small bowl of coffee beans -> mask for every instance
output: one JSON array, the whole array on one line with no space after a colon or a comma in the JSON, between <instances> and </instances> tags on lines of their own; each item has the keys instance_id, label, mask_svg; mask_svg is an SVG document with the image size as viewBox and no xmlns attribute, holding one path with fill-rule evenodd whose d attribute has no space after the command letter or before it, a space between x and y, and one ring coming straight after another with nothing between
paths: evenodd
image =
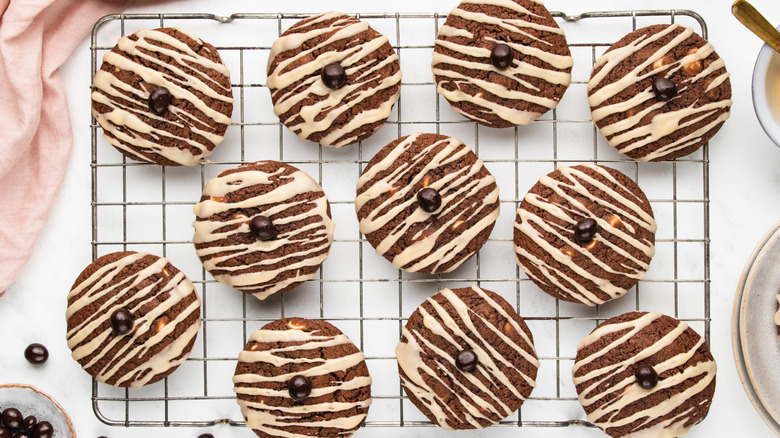
<instances>
[{"instance_id":1,"label":"small bowl of coffee beans","mask_svg":"<svg viewBox=\"0 0 780 438\"><path fill-rule=\"evenodd\" d=\"M74 438L75 434L71 420L61 406L51 397L34 387L23 384L6 384L0 386L0 438Z\"/></svg>"}]
</instances>

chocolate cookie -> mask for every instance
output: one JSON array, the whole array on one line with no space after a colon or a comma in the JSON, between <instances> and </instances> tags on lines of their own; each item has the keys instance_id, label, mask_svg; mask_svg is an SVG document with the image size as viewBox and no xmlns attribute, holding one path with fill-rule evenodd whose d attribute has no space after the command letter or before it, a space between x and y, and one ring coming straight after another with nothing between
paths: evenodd
<instances>
[{"instance_id":1,"label":"chocolate cookie","mask_svg":"<svg viewBox=\"0 0 780 438\"><path fill-rule=\"evenodd\" d=\"M371 379L362 353L340 330L325 321L289 318L275 321L254 332L239 357L233 381L238 403L248 426L260 437L349 437L364 424L371 402Z\"/></svg>"},{"instance_id":2,"label":"chocolate cookie","mask_svg":"<svg viewBox=\"0 0 780 438\"><path fill-rule=\"evenodd\" d=\"M774 316L774 322L777 327L776 326L778 336L778 340L780 343L780 293L779 293L776 298L777 304L776 312Z\"/></svg>"},{"instance_id":3,"label":"chocolate cookie","mask_svg":"<svg viewBox=\"0 0 780 438\"><path fill-rule=\"evenodd\" d=\"M333 238L334 227L327 198L321 187L308 175L295 167L275 161L261 161L223 171L205 185L201 200L194 208L196 219L193 225L195 229L193 241L198 255L207 271L217 280L226 285L252 295L262 300L271 295L285 292L313 277L328 254Z\"/></svg>"},{"instance_id":4,"label":"chocolate cookie","mask_svg":"<svg viewBox=\"0 0 780 438\"><path fill-rule=\"evenodd\" d=\"M561 166L555 171L543 177L525 196L518 210L514 226L514 248L518 263L530 278L543 290L554 297L566 301L583 303L592 306L619 297L644 277L654 252L655 232L657 227L650 204L642 191L634 181L615 169L593 164L584 164L572 167Z\"/></svg>"},{"instance_id":5,"label":"chocolate cookie","mask_svg":"<svg viewBox=\"0 0 780 438\"><path fill-rule=\"evenodd\" d=\"M716 364L704 340L685 323L659 313L631 312L610 319L601 324L588 336L580 341L573 370L573 378L580 401L587 414L587 419L613 437L633 436L676 437L687 433L688 429L703 419L709 409L715 389Z\"/></svg>"},{"instance_id":6,"label":"chocolate cookie","mask_svg":"<svg viewBox=\"0 0 780 438\"><path fill-rule=\"evenodd\" d=\"M448 100L455 111L485 126L501 128L528 124L556 106L570 84L573 61L563 32L543 4L535 0L464 0L450 12L444 25L439 29L434 50L432 67L438 92Z\"/></svg>"},{"instance_id":7,"label":"chocolate cookie","mask_svg":"<svg viewBox=\"0 0 780 438\"><path fill-rule=\"evenodd\" d=\"M386 37L372 29L368 24L353 17L335 12L331 12L302 20L283 33L272 45L267 72L267 81L276 114L284 125L300 137L327 146L339 147L361 141L371 136L383 126L400 94L401 73L399 59Z\"/></svg>"},{"instance_id":8,"label":"chocolate cookie","mask_svg":"<svg viewBox=\"0 0 780 438\"><path fill-rule=\"evenodd\" d=\"M191 281L166 259L146 253L127 251L112 253L98 258L80 274L68 294L67 323L67 342L73 356L89 374L99 381L113 386L138 388L161 380L175 370L189 355L200 327L200 300Z\"/></svg>"},{"instance_id":9,"label":"chocolate cookie","mask_svg":"<svg viewBox=\"0 0 780 438\"><path fill-rule=\"evenodd\" d=\"M410 316L396 350L401 381L409 400L432 421L447 430L484 428L496 424L518 409L529 396L534 387L539 363L534 348L532 335L525 323L502 297L493 292L474 286L467 288L442 290L427 300Z\"/></svg>"},{"instance_id":10,"label":"chocolate cookie","mask_svg":"<svg viewBox=\"0 0 780 438\"><path fill-rule=\"evenodd\" d=\"M478 251L487 239L499 214L498 188L494 178L468 146L454 138L433 134L418 133L390 142L371 159L358 181L355 205L361 231L376 250L396 267L410 272L439 273L453 271Z\"/></svg>"},{"instance_id":11,"label":"chocolate cookie","mask_svg":"<svg viewBox=\"0 0 780 438\"><path fill-rule=\"evenodd\" d=\"M637 161L663 161L685 156L697 150L715 134L730 115L731 87L724 61L718 56L711 44L687 27L673 24L649 26L632 32L613 45L596 61L588 86L588 98L594 122L613 147Z\"/></svg>"},{"instance_id":12,"label":"chocolate cookie","mask_svg":"<svg viewBox=\"0 0 780 438\"><path fill-rule=\"evenodd\" d=\"M103 129L105 139L128 158L167 166L186 165L191 166L201 163L223 139L223 135L231 121L233 102L229 73L215 48L184 30L173 28L162 28L153 30L140 30L131 35L122 37L114 48L104 56L102 65L94 79L92 97L92 114Z\"/></svg>"}]
</instances>

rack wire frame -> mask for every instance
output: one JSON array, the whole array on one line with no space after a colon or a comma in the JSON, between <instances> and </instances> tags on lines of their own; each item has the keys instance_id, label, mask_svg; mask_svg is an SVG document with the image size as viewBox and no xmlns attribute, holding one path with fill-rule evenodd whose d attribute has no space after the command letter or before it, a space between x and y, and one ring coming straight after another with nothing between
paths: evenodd
<instances>
[{"instance_id":1,"label":"rack wire frame","mask_svg":"<svg viewBox=\"0 0 780 438\"><path fill-rule=\"evenodd\" d=\"M657 244L673 245L673 277L643 281L634 288L634 310L654 310L644 308L639 294L644 285L655 283L671 286L674 297L674 316L691 324L699 324L709 345L710 339L710 240L709 154L707 144L697 154L671 162L672 196L650 199L652 205L672 205L672 237L657 240ZM92 247L93 260L112 247L130 251L139 246L152 245L160 246L164 257L172 245L191 245L191 241L168 239L166 231L166 211L172 206L190 206L197 202L166 200L166 167L160 167L161 196L159 201L137 202L128 199L128 168L150 164L121 160L102 162L97 149L110 147L100 137L99 127L93 117L91 121ZM336 239L334 243L358 243L359 277L351 279L330 279L324 267L312 282L319 288L319 317L336 323L357 322L360 331L358 346L365 352L364 324L373 321L387 321L396 324L399 336L408 315L404 314L404 288L414 284L423 284L435 291L450 283L493 284L507 281L514 283L518 313L522 315L521 292L535 287L516 264L513 275L508 278L492 278L481 275L481 253L476 254L475 275L411 277L398 270L397 275L384 278L365 278L363 265L365 240L356 229L354 239ZM248 339L247 323L263 324L277 318L250 316L254 298L244 296L234 318L210 318L206 304L208 293L219 284L202 269L199 278L190 277L199 289L203 303L200 339L203 357L189 357L188 362L203 363L203 394L198 396L178 396L165 378L161 396L135 397L130 389L122 389L120 394L104 395L111 388L92 379L92 407L97 418L106 425L126 427L244 425L243 421L227 418L172 419L168 412L173 405L184 401L210 403L232 402L236 397L208 395L209 364L234 361L236 357L216 357L208 355L209 323L230 321L243 323L242 340ZM593 125L592 132L593 155L589 160L572 160L559 157L559 134L571 124L593 124L590 119L566 119L558 117L559 109L554 109L549 117L533 122L552 126L552 159L524 159L521 143L524 128L514 128L514 149L507 158L483 160L489 168L492 163L511 163L516 173L511 197L501 197L502 207L518 208L525 190L517 177L522 168L529 164L550 164L550 171L559 164L576 164L580 162L623 164L632 167L635 180L655 163L637 163L623 156L604 157L603 140ZM188 14L120 14L103 17L93 27L91 39L91 79L100 66L101 54L112 48L97 43L106 24L119 21L121 35L125 35L126 24L138 20L152 20L164 28L170 20L194 20L230 23L247 20L277 21L278 34L282 34L284 22L306 18L312 14L234 14L230 16ZM401 59L409 49L432 49L434 36L447 13L386 13L382 14L352 14L360 19L390 20L395 26L395 41L391 43ZM201 187L207 180L205 168L212 165L238 165L245 162L245 145L250 136L245 130L252 126L276 126L278 130L279 159L284 159L285 127L279 123L246 122L244 116L246 91L253 88L264 88L265 84L244 80L244 61L246 53L270 50L270 44L262 46L216 46L220 52L239 52L241 69L233 78L234 97L242 103L230 130L240 130L240 160L199 165ZM540 357L541 363L553 362L557 387L554 396L530 397L529 402L576 402L576 397L562 394L561 383L566 367L563 363L574 359L561 353L562 324L567 321L582 321L594 326L613 316L598 306L586 311L590 315L568 316L561 310L564 304L555 300L554 311L545 316L525 316L526 322L542 321L554 324L555 340L554 354ZM632 29L636 30L638 17L652 17L660 22L674 22L679 17L688 17L698 24L698 32L707 39L707 25L698 13L688 10L633 10L608 12L590 12L574 15L552 11L553 16L566 22L575 22L595 18L630 20ZM359 283L359 317L326 318L324 309L325 286L329 283ZM128 210L138 206L161 207L162 235L160 240L134 240L128 238ZM364 315L364 284L370 282L397 283L398 309L380 317ZM387 125L396 125L398 137L402 136L402 126L434 125L437 133L446 125L455 124L473 126L473 147L479 156L480 126L467 120L442 120L440 98L435 99L435 120L405 120L403 96L396 105L398 118L388 120ZM410 406L399 384L397 395L374 396L375 400L398 402L397 421L367 421L367 427L409 427L434 426L430 421L408 419ZM323 185L323 168L334 164L355 164L361 171L371 157L363 154L364 144L359 143L355 160L332 159L320 145L317 160L288 160L293 165L312 165L318 169L317 181ZM694 244L701 248L703 273L697 278L681 278L679 245ZM99 199L100 169L121 168L121 202L106 202ZM523 406L514 419L503 421L497 426L524 427L562 427L574 425L593 426L583 419L524 419ZM409 20L429 20L431 24L431 39L421 44L401 44L402 23ZM695 166L702 176L700 197L694 199L677 196L682 184L690 184L690 180L681 181L678 177L682 165ZM687 204L702 208L701 234L690 236L678 227L680 216L679 207ZM680 300L681 286L694 284L702 310L693 317L681 315ZM161 402L164 407L158 420L133 419L131 403ZM591 64L613 42L570 43L570 47L590 48ZM105 403L120 403L124 405L122 418L113 418L103 412ZM121 211L116 221L106 221L98 211L104 207L113 207ZM109 227L121 227L122 239L103 239L103 231ZM279 317L296 316L285 312L285 293L278 301ZM366 355L367 361L395 361L395 357ZM433 82L402 82L402 87L433 86ZM509 244L508 239L489 239L494 242ZM332 205L351 204L347 201L331 201ZM536 337L537 348L545 340ZM268 101L256 105L270 105Z\"/></svg>"}]
</instances>

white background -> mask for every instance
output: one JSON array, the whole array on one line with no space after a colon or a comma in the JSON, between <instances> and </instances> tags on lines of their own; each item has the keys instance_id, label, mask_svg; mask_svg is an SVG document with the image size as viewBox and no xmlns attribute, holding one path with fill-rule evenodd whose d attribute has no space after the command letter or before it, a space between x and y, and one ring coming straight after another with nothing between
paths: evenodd
<instances>
[{"instance_id":1,"label":"white background","mask_svg":"<svg viewBox=\"0 0 780 438\"><path fill-rule=\"evenodd\" d=\"M619 2L603 0L548 0L547 8L573 14L593 10L689 8L700 13L709 25L710 38L731 72L734 104L731 118L710 144L711 208L712 351L719 365L716 395L708 419L691 431L690 437L721 436L773 436L749 403L736 373L731 346L731 317L734 294L742 269L756 243L780 216L780 151L763 133L753 113L750 84L753 65L761 43L730 15L730 0L628 0ZM40 236L33 259L0 301L0 336L2 347L0 357L0 383L17 382L33 384L53 395L72 416L79 436L139 437L196 437L206 429L135 429L113 428L100 424L91 411L91 380L71 358L64 340L64 315L66 292L78 274L91 260L90 184L89 82L90 56L86 39L61 71L66 83L75 141L67 177L46 229ZM289 0L284 3L284 12L317 12L336 9L346 12L445 12L455 5L455 1L431 0L396 0L392 2L374 2L347 0L324 2ZM133 7L131 11L178 12L208 12L225 15L237 12L277 12L278 2L239 0L189 0ZM503 428L458 434L464 436L544 436L597 437L604 436L600 431L578 427L563 429L525 429ZM30 342L41 342L49 348L51 357L47 364L38 368L28 365L21 353ZM395 430L371 428L359 431L355 436L431 436L436 430L431 428ZM777 24L780 20L780 3L775 0L755 0L754 4ZM222 426L209 429L216 437L254 437L250 430Z\"/></svg>"}]
</instances>

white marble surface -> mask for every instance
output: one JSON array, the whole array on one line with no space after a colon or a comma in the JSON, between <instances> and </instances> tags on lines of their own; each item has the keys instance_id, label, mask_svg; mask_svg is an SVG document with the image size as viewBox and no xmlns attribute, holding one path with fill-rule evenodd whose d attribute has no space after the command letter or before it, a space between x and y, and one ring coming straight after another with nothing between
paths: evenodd
<instances>
[{"instance_id":1,"label":"white marble surface","mask_svg":"<svg viewBox=\"0 0 780 438\"><path fill-rule=\"evenodd\" d=\"M780 203L775 202L780 191L780 150L764 135L753 113L750 89L752 68L761 43L730 15L730 0L588 0L548 0L548 9L577 13L591 10L688 8L701 13L709 25L710 38L732 74L734 105L731 118L710 145L711 181L712 350L719 366L716 396L708 418L689 433L691 437L720 436L772 436L747 399L737 376L732 354L730 327L734 292L742 269L755 244L780 216ZM79 437L105 435L112 438L145 436L166 437L195 437L207 430L182 428L160 429L136 429L114 428L101 424L91 412L91 380L71 358L64 340L64 313L66 293L73 280L90 259L90 163L89 116L89 50L85 40L62 70L68 93L75 140L69 171L49 224L38 240L34 257L0 302L0 330L3 351L0 355L0 381L33 384L52 394L72 415ZM284 3L285 12L309 12L336 9L351 12L432 12L449 10L455 2L440 0L396 0L392 3L343 0L324 2L290 0ZM213 12L226 15L235 12L276 12L276 2L259 2L247 0L190 0L167 2L163 5L135 6L136 10ZM460 434L464 436L515 436L519 434L538 436L604 437L598 430L572 427L563 429L535 429L518 431L511 427ZM32 342L42 342L50 348L51 358L43 367L35 368L25 362L22 355L25 346ZM254 437L249 430L223 426L209 429L216 437ZM780 4L775 0L755 0L754 4L780 24ZM372 428L359 431L355 436L399 436L398 430ZM403 436L449 435L433 429L403 429Z\"/></svg>"}]
</instances>

